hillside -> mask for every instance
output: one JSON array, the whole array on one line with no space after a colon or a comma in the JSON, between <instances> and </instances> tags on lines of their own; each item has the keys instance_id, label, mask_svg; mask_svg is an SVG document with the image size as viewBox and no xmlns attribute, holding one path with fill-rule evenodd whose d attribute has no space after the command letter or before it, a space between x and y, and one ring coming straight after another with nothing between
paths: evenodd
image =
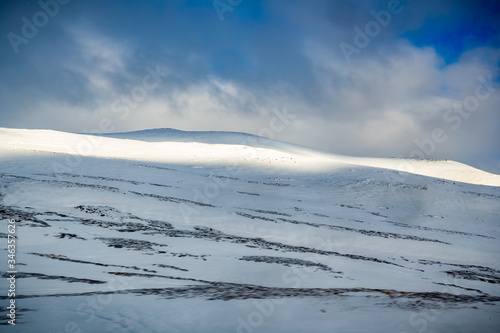
<instances>
[{"instance_id":1,"label":"hillside","mask_svg":"<svg viewBox=\"0 0 500 333\"><path fill-rule=\"evenodd\" d=\"M500 177L457 162L349 157L325 153L299 146L242 133L220 132L186 132L168 129L99 135L0 128L0 210L4 228L0 232L4 257L7 261L7 219L17 220L17 331L146 332L366 332L496 332L500 326L500 219ZM8 281L3 278L0 287L8 291ZM0 299L4 306L9 301L4 292Z\"/></svg>"}]
</instances>

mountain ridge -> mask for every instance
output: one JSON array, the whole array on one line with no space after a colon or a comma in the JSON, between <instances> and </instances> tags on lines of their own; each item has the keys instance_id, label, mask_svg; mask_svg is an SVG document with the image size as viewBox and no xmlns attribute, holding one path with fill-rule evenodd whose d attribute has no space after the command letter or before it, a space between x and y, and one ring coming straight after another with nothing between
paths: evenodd
<instances>
[{"instance_id":1,"label":"mountain ridge","mask_svg":"<svg viewBox=\"0 0 500 333\"><path fill-rule=\"evenodd\" d=\"M490 186L500 186L500 175L489 173L458 162L446 160L422 160L399 158L377 158L355 157L332 154L285 142L240 132L200 131L184 131L168 128L104 134L79 134L48 130L33 130L0 128L0 149L15 150L23 150L113 158L134 159L173 163L257 164L278 167L292 168L296 170L321 170L325 171L347 165L353 165L386 169L455 181Z\"/></svg>"}]
</instances>

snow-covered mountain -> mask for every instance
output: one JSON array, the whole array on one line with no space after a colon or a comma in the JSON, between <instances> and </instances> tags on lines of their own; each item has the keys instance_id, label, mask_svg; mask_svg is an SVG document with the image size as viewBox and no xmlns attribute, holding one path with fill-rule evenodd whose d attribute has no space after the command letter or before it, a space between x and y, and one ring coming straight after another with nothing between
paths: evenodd
<instances>
[{"instance_id":1,"label":"snow-covered mountain","mask_svg":"<svg viewBox=\"0 0 500 333\"><path fill-rule=\"evenodd\" d=\"M8 219L16 219L16 331L23 332L347 332L443 332L498 331L500 324L500 177L453 161L359 158L329 154L298 146L242 133L216 132L186 132L167 129L100 135L0 128L0 198L2 253L7 263ZM2 308L7 307L9 283L5 277L0 284ZM2 265L3 276L8 277L6 266Z\"/></svg>"}]
</instances>

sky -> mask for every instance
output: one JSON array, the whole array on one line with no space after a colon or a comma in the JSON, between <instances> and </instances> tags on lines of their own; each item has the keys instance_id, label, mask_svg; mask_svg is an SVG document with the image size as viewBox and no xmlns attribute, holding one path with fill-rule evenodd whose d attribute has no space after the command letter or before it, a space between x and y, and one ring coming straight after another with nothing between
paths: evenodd
<instances>
[{"instance_id":1,"label":"sky","mask_svg":"<svg viewBox=\"0 0 500 333\"><path fill-rule=\"evenodd\" d=\"M118 132L157 128L173 128L183 130L247 132L343 155L375 157L407 157L455 160L500 175L500 2L484 0L442 1L420 0L357 1L295 0L232 0L94 1L72 0L6 1L0 2L0 127L52 129L73 132Z\"/></svg>"}]
</instances>

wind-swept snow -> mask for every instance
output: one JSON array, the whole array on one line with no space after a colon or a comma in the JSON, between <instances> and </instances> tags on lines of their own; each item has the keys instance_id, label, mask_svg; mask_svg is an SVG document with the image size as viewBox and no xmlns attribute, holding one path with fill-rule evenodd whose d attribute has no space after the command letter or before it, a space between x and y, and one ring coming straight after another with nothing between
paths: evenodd
<instances>
[{"instance_id":1,"label":"wind-swept snow","mask_svg":"<svg viewBox=\"0 0 500 333\"><path fill-rule=\"evenodd\" d=\"M463 164L451 161L442 161L406 159L367 158L353 157L330 154L287 143L242 133L230 132L187 132L170 129L149 130L126 133L107 134L102 136L74 134L47 130L25 130L0 128L0 150L28 150L44 152L72 154L97 157L126 159L179 164L190 163L223 164L258 164L267 163L276 166L305 171L316 170L326 171L346 164L394 170L466 183L496 186L500 186L500 176L479 170Z\"/></svg>"},{"instance_id":2,"label":"wind-swept snow","mask_svg":"<svg viewBox=\"0 0 500 333\"><path fill-rule=\"evenodd\" d=\"M208 132L185 132L167 129L103 135L84 135L42 130L1 129L0 134L0 214L3 221L17 220L17 302L18 306L16 331L79 332L338 332L415 332L498 331L500 292L500 196L499 177L452 161L355 158L324 153L291 144L240 133ZM8 281L2 278L0 302L6 308ZM4 222L0 237L6 250L7 226Z\"/></svg>"}]
</instances>

